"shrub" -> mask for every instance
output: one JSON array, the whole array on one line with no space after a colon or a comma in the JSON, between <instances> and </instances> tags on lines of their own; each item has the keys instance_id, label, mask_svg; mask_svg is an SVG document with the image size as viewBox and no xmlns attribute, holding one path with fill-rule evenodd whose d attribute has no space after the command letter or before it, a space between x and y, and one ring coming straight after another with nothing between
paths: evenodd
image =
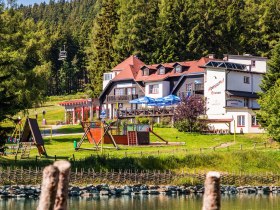
<instances>
[{"instance_id":1,"label":"shrub","mask_svg":"<svg viewBox=\"0 0 280 210\"><path fill-rule=\"evenodd\" d=\"M149 124L150 120L149 118L145 117L140 117L138 116L135 118L137 123L142 124Z\"/></svg>"},{"instance_id":2,"label":"shrub","mask_svg":"<svg viewBox=\"0 0 280 210\"><path fill-rule=\"evenodd\" d=\"M181 103L176 107L174 115L175 124L174 126L181 132L197 132L201 130L203 126L199 121L198 118L201 115L205 113L205 104L203 99L199 96L192 96L182 99Z\"/></svg>"}]
</instances>

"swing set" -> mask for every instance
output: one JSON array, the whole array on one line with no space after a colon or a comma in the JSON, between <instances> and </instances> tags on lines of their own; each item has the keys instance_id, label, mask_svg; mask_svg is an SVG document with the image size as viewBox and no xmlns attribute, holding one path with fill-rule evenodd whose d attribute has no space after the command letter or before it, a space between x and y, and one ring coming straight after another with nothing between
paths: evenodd
<instances>
[{"instance_id":1,"label":"swing set","mask_svg":"<svg viewBox=\"0 0 280 210\"><path fill-rule=\"evenodd\" d=\"M118 150L119 148L112 134L112 126L113 126L115 122L108 123L104 122L81 122L81 124L84 130L84 133L81 139L75 148L76 151L80 149L94 150L98 150L104 148L112 149L116 149ZM93 148L81 148L82 143L83 143L86 138L89 142L89 143L93 144ZM103 143L109 144L113 144L113 147L107 147L109 146L103 147Z\"/></svg>"},{"instance_id":2,"label":"swing set","mask_svg":"<svg viewBox=\"0 0 280 210\"><path fill-rule=\"evenodd\" d=\"M110 123L102 122L81 122L82 128L83 126L84 133L81 139L78 143L74 145L76 151L80 149L97 150L104 148L112 148L119 149L118 144L123 145L132 146L147 145L151 145L150 138L150 133L154 134L158 138L166 144L169 142L165 140L153 131L148 124L134 124L124 125L120 129L120 121L115 121ZM86 138L90 144L94 144L92 148L81 148L82 144ZM103 147L103 144L113 144L113 147ZM101 148L100 146L101 143Z\"/></svg>"}]
</instances>

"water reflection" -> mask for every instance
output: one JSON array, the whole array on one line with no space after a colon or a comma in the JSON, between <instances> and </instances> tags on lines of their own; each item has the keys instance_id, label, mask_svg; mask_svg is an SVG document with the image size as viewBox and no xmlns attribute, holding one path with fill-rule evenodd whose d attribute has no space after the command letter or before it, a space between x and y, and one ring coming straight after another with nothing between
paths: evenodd
<instances>
[{"instance_id":1,"label":"water reflection","mask_svg":"<svg viewBox=\"0 0 280 210\"><path fill-rule=\"evenodd\" d=\"M202 206L202 196L200 195L177 196L147 195L138 195L134 196L122 196L118 197L112 196L105 196L86 198L69 198L69 209L74 210L78 209L87 210L161 210L201 210ZM271 210L280 209L280 195L271 194L269 195L224 195L222 198L222 209L229 210L238 210L242 209L249 210ZM39 200L29 199L0 199L0 209L11 210L15 209L18 210L23 210L36 209Z\"/></svg>"}]
</instances>

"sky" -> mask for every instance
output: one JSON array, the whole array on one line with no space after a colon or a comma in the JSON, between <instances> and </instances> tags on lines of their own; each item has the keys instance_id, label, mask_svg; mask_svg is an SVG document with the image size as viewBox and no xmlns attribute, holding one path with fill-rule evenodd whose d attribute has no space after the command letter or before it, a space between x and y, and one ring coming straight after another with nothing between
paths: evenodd
<instances>
[{"instance_id":1,"label":"sky","mask_svg":"<svg viewBox=\"0 0 280 210\"><path fill-rule=\"evenodd\" d=\"M50 1L48 0L19 0L17 1L18 5L23 4L24 5L28 5L36 3L38 3L38 4L45 1L47 3Z\"/></svg>"}]
</instances>

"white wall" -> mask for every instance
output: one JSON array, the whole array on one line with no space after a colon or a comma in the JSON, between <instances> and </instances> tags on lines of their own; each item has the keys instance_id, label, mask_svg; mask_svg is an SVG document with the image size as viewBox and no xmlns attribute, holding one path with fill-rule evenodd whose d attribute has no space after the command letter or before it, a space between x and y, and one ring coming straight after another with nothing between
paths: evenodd
<instances>
[{"instance_id":1,"label":"white wall","mask_svg":"<svg viewBox=\"0 0 280 210\"><path fill-rule=\"evenodd\" d=\"M115 87L120 88L131 87L134 85L131 83L124 83L120 84L116 84L118 85Z\"/></svg>"},{"instance_id":2,"label":"white wall","mask_svg":"<svg viewBox=\"0 0 280 210\"><path fill-rule=\"evenodd\" d=\"M245 73L241 72L233 71L229 71L228 75L227 76L227 89L230 90L242 91L251 92L252 90L251 83L252 74L244 72ZM250 77L250 84L244 83L244 76Z\"/></svg>"},{"instance_id":3,"label":"white wall","mask_svg":"<svg viewBox=\"0 0 280 210\"><path fill-rule=\"evenodd\" d=\"M105 88L108 84L116 75L116 73L114 72L107 72L109 73L104 73L103 76L103 91ZM107 80L105 80L105 75L111 75L111 79Z\"/></svg>"},{"instance_id":4,"label":"white wall","mask_svg":"<svg viewBox=\"0 0 280 210\"><path fill-rule=\"evenodd\" d=\"M264 75L262 74L253 74L253 92L260 92L261 90L260 85L262 81Z\"/></svg>"},{"instance_id":5,"label":"white wall","mask_svg":"<svg viewBox=\"0 0 280 210\"><path fill-rule=\"evenodd\" d=\"M158 98L166 96L170 94L170 83L167 81L161 81L159 82L153 82L145 83L145 96L151 97L154 98ZM154 85L157 84L159 85L159 90L157 94L150 94L149 91L149 87L150 85Z\"/></svg>"},{"instance_id":6,"label":"white wall","mask_svg":"<svg viewBox=\"0 0 280 210\"><path fill-rule=\"evenodd\" d=\"M250 92L257 92L261 91L260 87L261 81L263 77L263 74L255 74L248 72L242 72L234 71L230 71L228 74L227 79L228 77L227 88L229 90L243 91ZM249 77L249 85L248 83L244 83L244 76Z\"/></svg>"},{"instance_id":7,"label":"white wall","mask_svg":"<svg viewBox=\"0 0 280 210\"><path fill-rule=\"evenodd\" d=\"M259 128L261 127L256 127L252 126L252 116L254 116L256 115L254 111L253 110L244 108L245 109L228 109L227 111L227 115L232 115L234 120L235 120L236 133L240 133L241 128L242 128L244 133L262 133L265 131L262 129ZM238 127L237 124L237 116L239 115L244 115L245 117L245 126L243 127ZM234 130L234 123L231 123L231 131L233 134Z\"/></svg>"},{"instance_id":8,"label":"white wall","mask_svg":"<svg viewBox=\"0 0 280 210\"><path fill-rule=\"evenodd\" d=\"M243 64L247 65L250 65L252 64L252 60L255 60L255 67L253 67L251 66L251 71L253 71L265 73L267 70L267 60L263 58L259 57L245 56L241 56L238 58L231 58L231 57L227 60L230 62ZM249 70L249 66L248 66L248 70Z\"/></svg>"},{"instance_id":9,"label":"white wall","mask_svg":"<svg viewBox=\"0 0 280 210\"><path fill-rule=\"evenodd\" d=\"M220 115L225 113L225 81L225 70L213 70L207 67L207 71L205 77L205 82L204 95L206 98L206 110L207 115Z\"/></svg>"}]
</instances>

